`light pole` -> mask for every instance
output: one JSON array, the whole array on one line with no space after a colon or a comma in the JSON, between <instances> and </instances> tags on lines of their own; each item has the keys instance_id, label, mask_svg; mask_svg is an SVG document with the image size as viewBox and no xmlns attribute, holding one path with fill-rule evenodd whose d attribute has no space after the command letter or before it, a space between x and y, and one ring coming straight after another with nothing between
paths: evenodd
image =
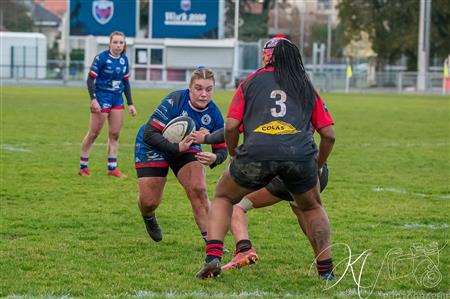
<instances>
[{"instance_id":1,"label":"light pole","mask_svg":"<svg viewBox=\"0 0 450 299\"><path fill-rule=\"evenodd\" d=\"M331 8L328 12L328 16L327 33L327 63L330 63L331 57L331 51L332 33L332 19Z\"/></svg>"},{"instance_id":2,"label":"light pole","mask_svg":"<svg viewBox=\"0 0 450 299\"><path fill-rule=\"evenodd\" d=\"M278 31L278 24L279 26L278 21L278 0L275 0L274 13L274 26L276 33L280 33Z\"/></svg>"},{"instance_id":3,"label":"light pole","mask_svg":"<svg viewBox=\"0 0 450 299\"><path fill-rule=\"evenodd\" d=\"M65 62L65 66L63 78L64 82L65 85L69 79L70 71L69 73L70 63L70 12L69 7L65 15L64 30L64 38Z\"/></svg>"},{"instance_id":4,"label":"light pole","mask_svg":"<svg viewBox=\"0 0 450 299\"><path fill-rule=\"evenodd\" d=\"M300 9L301 9L300 16L300 49L301 55L304 55L304 34L305 36L304 27L305 9L305 5L304 1L301 1L300 4L301 4Z\"/></svg>"},{"instance_id":5,"label":"light pole","mask_svg":"<svg viewBox=\"0 0 450 299\"><path fill-rule=\"evenodd\" d=\"M427 88L427 77L429 62L429 48L430 42L429 38L430 34L430 24L431 8L432 0L420 0L420 11L419 28L418 51L418 65L417 88L418 91L425 91Z\"/></svg>"},{"instance_id":6,"label":"light pole","mask_svg":"<svg viewBox=\"0 0 450 299\"><path fill-rule=\"evenodd\" d=\"M238 40L239 32L239 0L235 0L235 6L234 27L234 33L235 43L234 54L233 75L233 79L234 79L238 78L239 74L239 38Z\"/></svg>"}]
</instances>

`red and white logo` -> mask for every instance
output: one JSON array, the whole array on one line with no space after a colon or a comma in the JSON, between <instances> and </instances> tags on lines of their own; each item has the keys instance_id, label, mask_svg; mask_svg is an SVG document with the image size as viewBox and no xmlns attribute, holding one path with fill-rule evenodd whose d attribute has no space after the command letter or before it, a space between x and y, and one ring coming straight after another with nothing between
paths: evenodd
<instances>
[{"instance_id":1,"label":"red and white logo","mask_svg":"<svg viewBox=\"0 0 450 299\"><path fill-rule=\"evenodd\" d=\"M187 11L191 9L191 0L181 0L180 4L180 8L184 11Z\"/></svg>"},{"instance_id":2,"label":"red and white logo","mask_svg":"<svg viewBox=\"0 0 450 299\"><path fill-rule=\"evenodd\" d=\"M92 2L92 13L95 20L99 23L103 25L109 22L113 16L114 12L114 4L112 1L108 0L96 0Z\"/></svg>"}]
</instances>

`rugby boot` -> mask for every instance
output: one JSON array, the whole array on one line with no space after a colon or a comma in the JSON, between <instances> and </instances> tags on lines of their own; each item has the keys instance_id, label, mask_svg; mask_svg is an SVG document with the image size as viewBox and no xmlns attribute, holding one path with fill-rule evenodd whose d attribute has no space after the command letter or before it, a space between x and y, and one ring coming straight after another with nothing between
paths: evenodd
<instances>
[{"instance_id":1,"label":"rugby boot","mask_svg":"<svg viewBox=\"0 0 450 299\"><path fill-rule=\"evenodd\" d=\"M328 272L319 274L319 277L324 281L333 281L335 278L334 272L332 271L330 272Z\"/></svg>"},{"instance_id":2,"label":"rugby boot","mask_svg":"<svg viewBox=\"0 0 450 299\"><path fill-rule=\"evenodd\" d=\"M221 273L221 267L220 262L218 258L214 258L213 260L207 263L205 262L200 270L196 275L197 279L204 279L216 277Z\"/></svg>"},{"instance_id":3,"label":"rugby boot","mask_svg":"<svg viewBox=\"0 0 450 299\"><path fill-rule=\"evenodd\" d=\"M78 174L81 176L86 177L90 177L91 175L91 174L88 168L83 168L79 170Z\"/></svg>"},{"instance_id":4,"label":"rugby boot","mask_svg":"<svg viewBox=\"0 0 450 299\"><path fill-rule=\"evenodd\" d=\"M122 178L127 178L127 176L120 171L120 170L116 168L117 169L109 170L108 171L108 175L111 176Z\"/></svg>"},{"instance_id":5,"label":"rugby boot","mask_svg":"<svg viewBox=\"0 0 450 299\"><path fill-rule=\"evenodd\" d=\"M158 242L162 240L162 233L161 228L158 223L155 215L147 217L143 217L146 228L147 231L150 237L156 242Z\"/></svg>"},{"instance_id":6,"label":"rugby boot","mask_svg":"<svg viewBox=\"0 0 450 299\"><path fill-rule=\"evenodd\" d=\"M234 268L238 268L252 264L256 263L258 259L258 257L255 250L253 246L250 249L244 252L235 252L233 259L228 263L221 267L221 270L225 271L230 270Z\"/></svg>"}]
</instances>

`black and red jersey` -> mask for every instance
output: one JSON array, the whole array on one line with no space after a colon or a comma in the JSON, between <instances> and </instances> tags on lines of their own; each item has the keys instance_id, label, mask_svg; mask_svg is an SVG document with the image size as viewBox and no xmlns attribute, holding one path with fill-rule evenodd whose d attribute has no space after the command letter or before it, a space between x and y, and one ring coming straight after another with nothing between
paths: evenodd
<instances>
[{"instance_id":1,"label":"black and red jersey","mask_svg":"<svg viewBox=\"0 0 450 299\"><path fill-rule=\"evenodd\" d=\"M312 135L314 131L334 123L321 98L317 95L314 106L309 108L303 104L301 99L295 98L296 93L283 90L275 80L274 69L270 68L260 69L248 77L240 84L233 97L227 117L239 120L243 126L244 142L236 151L238 157L248 161L265 161L269 160L280 161L304 161L317 152Z\"/></svg>"}]
</instances>

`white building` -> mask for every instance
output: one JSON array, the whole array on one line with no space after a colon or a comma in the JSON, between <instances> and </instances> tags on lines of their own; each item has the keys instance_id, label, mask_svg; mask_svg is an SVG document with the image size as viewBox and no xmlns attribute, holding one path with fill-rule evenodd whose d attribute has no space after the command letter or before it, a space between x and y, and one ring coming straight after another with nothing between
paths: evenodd
<instances>
[{"instance_id":1,"label":"white building","mask_svg":"<svg viewBox=\"0 0 450 299\"><path fill-rule=\"evenodd\" d=\"M219 86L223 86L232 82L232 71L234 60L235 39L160 39L136 38L127 38L127 52L132 70L132 78L135 82L149 85L162 86L166 83L172 85L179 83L184 85L188 82L191 71L199 66L204 66L214 70L216 77L216 82ZM89 36L81 39L84 40L85 57L84 66L86 74L96 54L108 48L109 37L99 37ZM81 40L71 37L72 47L75 42L79 46Z\"/></svg>"},{"instance_id":2,"label":"white building","mask_svg":"<svg viewBox=\"0 0 450 299\"><path fill-rule=\"evenodd\" d=\"M0 78L16 78L39 79L46 79L47 57L47 44L45 35L38 33L6 32L0 32L1 47L0 56Z\"/></svg>"}]
</instances>

